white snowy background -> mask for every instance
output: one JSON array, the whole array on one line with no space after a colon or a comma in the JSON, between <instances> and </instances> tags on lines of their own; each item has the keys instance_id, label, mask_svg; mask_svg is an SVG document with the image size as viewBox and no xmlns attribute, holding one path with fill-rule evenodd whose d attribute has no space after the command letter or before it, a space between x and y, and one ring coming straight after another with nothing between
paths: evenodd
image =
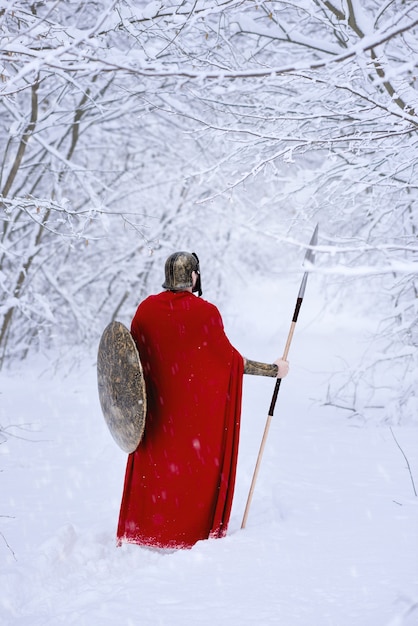
<instances>
[{"instance_id":1,"label":"white snowy background","mask_svg":"<svg viewBox=\"0 0 418 626\"><path fill-rule=\"evenodd\" d=\"M0 0L0 541L0 626L166 626L279 624L283 626L418 626L418 269L418 141L418 3L411 0L259 0L39 0ZM302 275L302 262L313 227L320 224L316 258L290 351L291 372L282 384L246 528L240 526L274 387L272 379L245 377L239 466L229 534L225 539L200 542L191 550L166 554L132 545L116 548L115 537L126 459L107 431L98 402L95 359L101 331L115 317L128 325L140 299L161 289L163 263L172 250L196 250L201 260L204 296L219 306L229 338L244 356L266 362L282 355Z\"/></svg>"},{"instance_id":2,"label":"white snowy background","mask_svg":"<svg viewBox=\"0 0 418 626\"><path fill-rule=\"evenodd\" d=\"M164 553L131 545L115 547L115 534L126 458L110 437L98 404L94 362L87 359L80 370L67 376L49 373L45 363L30 363L18 377L1 376L1 426L7 429L7 440L0 445L1 486L0 589L0 624L18 626L116 626L280 624L287 626L415 626L418 622L418 506L407 464L393 438L392 431L407 457L414 479L418 482L418 451L415 426L392 427L351 421L340 410L320 404L329 375L340 367L340 359L354 359L365 351L373 320L356 317L349 308L339 315L325 313L318 280L311 276L290 353L291 372L282 384L246 528L240 527L274 384L271 379L245 376L241 441L235 499L228 536L222 540L201 541L192 550ZM296 275L286 279L250 284L245 290L232 290L222 317L231 340L248 357L270 361L283 350L298 288Z\"/></svg>"}]
</instances>

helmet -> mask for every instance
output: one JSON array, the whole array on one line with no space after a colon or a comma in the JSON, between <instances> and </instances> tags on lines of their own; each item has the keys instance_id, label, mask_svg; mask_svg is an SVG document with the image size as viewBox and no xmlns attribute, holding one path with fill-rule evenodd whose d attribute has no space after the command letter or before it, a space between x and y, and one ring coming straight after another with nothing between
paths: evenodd
<instances>
[{"instance_id":1,"label":"helmet","mask_svg":"<svg viewBox=\"0 0 418 626\"><path fill-rule=\"evenodd\" d=\"M172 291L182 291L194 286L193 285L192 272L195 271L199 275L192 292L197 292L200 297L202 294L199 263L198 258L196 254L183 251L179 251L174 253L167 258L165 265L165 280L162 286L164 289Z\"/></svg>"}]
</instances>

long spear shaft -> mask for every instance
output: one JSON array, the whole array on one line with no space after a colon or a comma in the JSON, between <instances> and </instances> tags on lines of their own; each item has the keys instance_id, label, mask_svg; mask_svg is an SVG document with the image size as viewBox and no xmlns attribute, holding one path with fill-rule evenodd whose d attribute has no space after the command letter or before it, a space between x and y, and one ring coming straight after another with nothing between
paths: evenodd
<instances>
[{"instance_id":1,"label":"long spear shaft","mask_svg":"<svg viewBox=\"0 0 418 626\"><path fill-rule=\"evenodd\" d=\"M260 466L272 419L282 379L277 378L276 381L262 440L252 480L241 527L242 529L245 528L258 475ZM301 283L292 320L285 347L282 359L287 360L288 355L293 336L303 299L307 282L308 274L305 270ZM318 225L317 225L312 236L309 246L305 256L305 261L314 262L314 247L317 243L318 233Z\"/></svg>"}]
</instances>

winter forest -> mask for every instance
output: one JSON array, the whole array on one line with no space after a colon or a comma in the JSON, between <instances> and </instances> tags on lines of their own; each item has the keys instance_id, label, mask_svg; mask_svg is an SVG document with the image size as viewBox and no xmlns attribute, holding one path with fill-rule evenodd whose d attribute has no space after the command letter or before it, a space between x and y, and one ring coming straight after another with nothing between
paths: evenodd
<instances>
[{"instance_id":1,"label":"winter forest","mask_svg":"<svg viewBox=\"0 0 418 626\"><path fill-rule=\"evenodd\" d=\"M369 320L368 344L359 361L344 357L339 366L315 394L320 403L336 409L337 419L375 427L417 428L418 411L418 2L409 0L0 0L0 369L3 379L16 381L40 358L48 360L49 376L66 376L88 361L93 367L100 335L111 319L128 323L139 301L161 287L163 262L173 250L196 250L201 261L204 296L227 308L231 286L239 293L267 277L273 282L289 275L297 286L313 229L320 224L314 263L306 267L320 302L319 318L349 310L352 318ZM214 613L209 623L280 623L284 626L344 626L350 622L326 620L318 611L317 621L233 620L219 621ZM8 524L9 508L0 505L0 543L12 562L17 547ZM82 618L29 621L28 615L7 624L117 624L111 620ZM0 420L0 443L9 444L13 414ZM206 622L162 619L142 624L194 624ZM364 621L364 625L381 626L384 622ZM131 556L130 566L138 565L137 556ZM88 552L83 544L77 557Z\"/></svg>"},{"instance_id":2,"label":"winter forest","mask_svg":"<svg viewBox=\"0 0 418 626\"><path fill-rule=\"evenodd\" d=\"M372 353L360 376L373 394L376 371L389 367L396 381L393 414L415 416L417 379L406 374L417 369L417 226L416 183L418 7L414 1L355 1L233 2L2 2L1 15L1 197L2 207L0 359L3 367L13 366L34 351L49 349L57 340L62 348L96 343L105 322L132 308L161 274L161 262L174 248L199 248L216 288L225 291L225 267L231 268L227 279L241 280L250 272L280 271L299 251L316 222L322 226L316 271L332 277L333 298L350 298L360 291L365 313L376 306L381 312L379 357ZM355 410L356 378L352 379L352 396L342 400Z\"/></svg>"},{"instance_id":3,"label":"winter forest","mask_svg":"<svg viewBox=\"0 0 418 626\"><path fill-rule=\"evenodd\" d=\"M227 280L243 281L251 273L281 272L288 264L297 262L316 222L322 227L314 270L324 276L326 295L333 302L356 298L364 316L372 309L379 310L378 353L370 352L360 375L349 373L350 387L337 401L353 411L367 411L366 406L356 406L357 386L366 386L372 406L390 403L392 419L417 417L417 236L416 173L418 6L410 0L256 2L236 0L209 2L67 2L1 2L1 39L1 267L0 365L4 368L15 367L31 353L59 347L61 351L95 345L106 322L130 311L160 278L162 262L174 248L198 249L213 289L225 294ZM378 390L373 380L390 368L394 388Z\"/></svg>"}]
</instances>

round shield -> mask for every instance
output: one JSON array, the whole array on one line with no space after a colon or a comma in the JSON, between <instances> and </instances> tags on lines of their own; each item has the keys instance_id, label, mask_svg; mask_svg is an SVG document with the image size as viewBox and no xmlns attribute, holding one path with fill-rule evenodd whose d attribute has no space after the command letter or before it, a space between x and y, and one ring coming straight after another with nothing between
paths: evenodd
<instances>
[{"instance_id":1,"label":"round shield","mask_svg":"<svg viewBox=\"0 0 418 626\"><path fill-rule=\"evenodd\" d=\"M142 368L137 348L132 336L128 329L120 322L112 322L107 326L102 335L98 350L97 369L98 387L100 403L105 420L114 439L121 449L129 453L134 452L142 438L145 426L146 404L146 391Z\"/></svg>"}]
</instances>

